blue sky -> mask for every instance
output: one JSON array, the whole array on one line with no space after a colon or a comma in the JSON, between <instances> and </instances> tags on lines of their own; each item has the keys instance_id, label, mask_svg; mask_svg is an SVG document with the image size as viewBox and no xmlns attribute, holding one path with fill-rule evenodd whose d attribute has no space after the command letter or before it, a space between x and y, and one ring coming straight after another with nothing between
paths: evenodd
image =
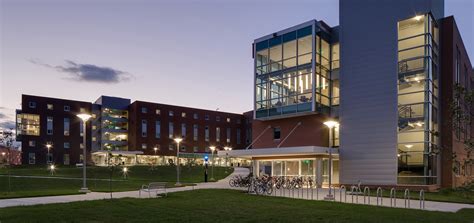
<instances>
[{"instance_id":1,"label":"blue sky","mask_svg":"<svg viewBox=\"0 0 474 223\"><path fill-rule=\"evenodd\" d=\"M14 120L14 109L20 108L21 94L30 94L88 101L93 101L102 94L140 100L164 103L240 113L252 109L252 70L251 43L255 38L313 19L323 20L331 26L338 25L338 0L256 1L244 0L240 1L198 0L191 1L175 0L150 1L74 0L0 0L0 67L0 125L8 120ZM474 8L472 0L446 0L446 15L454 14L464 40L474 40L473 15ZM471 58L474 53L474 41L465 41ZM90 73L85 77L80 73ZM105 74L100 78L95 74Z\"/></svg>"}]
</instances>

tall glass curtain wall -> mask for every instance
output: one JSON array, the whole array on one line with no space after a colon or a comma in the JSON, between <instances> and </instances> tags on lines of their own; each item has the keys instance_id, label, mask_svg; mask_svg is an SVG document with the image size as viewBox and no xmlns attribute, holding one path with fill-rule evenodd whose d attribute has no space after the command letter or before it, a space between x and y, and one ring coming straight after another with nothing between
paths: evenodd
<instances>
[{"instance_id":1,"label":"tall glass curtain wall","mask_svg":"<svg viewBox=\"0 0 474 223\"><path fill-rule=\"evenodd\" d=\"M315 111L312 107L313 101L316 98L317 109L322 110L329 111L330 103L330 55L331 47L328 41L329 35L320 31L315 34L311 25L298 30L256 43L255 48L256 52L255 56L256 88L256 116L257 118L302 112ZM315 59L316 74L312 74L313 58ZM316 50L313 55L313 45Z\"/></svg>"},{"instance_id":2,"label":"tall glass curtain wall","mask_svg":"<svg viewBox=\"0 0 474 223\"><path fill-rule=\"evenodd\" d=\"M399 117L398 122L398 184L436 184L437 169L438 121L437 113L438 109L438 33L437 24L430 14L426 14L398 22L398 113Z\"/></svg>"}]
</instances>

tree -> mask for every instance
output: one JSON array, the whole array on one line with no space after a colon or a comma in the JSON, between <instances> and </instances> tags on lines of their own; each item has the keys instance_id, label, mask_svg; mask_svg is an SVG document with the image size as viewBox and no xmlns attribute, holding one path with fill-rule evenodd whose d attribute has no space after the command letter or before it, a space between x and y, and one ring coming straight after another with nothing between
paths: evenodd
<instances>
[{"instance_id":1,"label":"tree","mask_svg":"<svg viewBox=\"0 0 474 223\"><path fill-rule=\"evenodd\" d=\"M465 167L469 165L474 164L474 160L472 156L474 149L474 139L471 132L474 119L474 89L467 89L463 86L457 83L454 88L453 102L451 104L452 125L454 130L456 134L463 144L466 152L466 156L464 157L458 156L460 155L453 151L452 158L455 164L453 167L453 172L456 173L462 172L460 168Z\"/></svg>"},{"instance_id":2,"label":"tree","mask_svg":"<svg viewBox=\"0 0 474 223\"><path fill-rule=\"evenodd\" d=\"M10 170L11 152L11 148L13 145L14 140L15 142L15 136L12 129L8 130L3 130L0 134L0 143L4 145L8 151L4 154L2 154L2 167L7 168L8 182L8 192L11 192L11 177Z\"/></svg>"}]
</instances>

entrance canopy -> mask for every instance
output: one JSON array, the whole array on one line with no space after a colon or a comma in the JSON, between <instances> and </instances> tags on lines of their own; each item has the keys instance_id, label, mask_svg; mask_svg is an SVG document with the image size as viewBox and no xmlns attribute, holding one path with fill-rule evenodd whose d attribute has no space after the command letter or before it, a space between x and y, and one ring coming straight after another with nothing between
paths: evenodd
<instances>
[{"instance_id":1,"label":"entrance canopy","mask_svg":"<svg viewBox=\"0 0 474 223\"><path fill-rule=\"evenodd\" d=\"M300 147L291 147L269 148L256 149L240 150L222 151L218 151L217 155L220 157L224 157L227 155L230 157L249 158L249 159L261 157L270 157L293 156L303 156L324 155L328 155L331 148L332 154L336 156L340 154L337 148L322 147L314 146L302 146Z\"/></svg>"}]
</instances>

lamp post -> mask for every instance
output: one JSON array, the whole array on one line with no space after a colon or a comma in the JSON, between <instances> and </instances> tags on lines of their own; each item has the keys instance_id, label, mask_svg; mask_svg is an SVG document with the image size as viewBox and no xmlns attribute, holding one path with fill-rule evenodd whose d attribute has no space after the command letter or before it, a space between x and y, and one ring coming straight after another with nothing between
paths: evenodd
<instances>
[{"instance_id":1,"label":"lamp post","mask_svg":"<svg viewBox=\"0 0 474 223\"><path fill-rule=\"evenodd\" d=\"M231 151L233 149L230 147L224 147L224 149L226 152L226 165L229 166L228 159L228 151Z\"/></svg>"},{"instance_id":2,"label":"lamp post","mask_svg":"<svg viewBox=\"0 0 474 223\"><path fill-rule=\"evenodd\" d=\"M184 139L181 138L175 138L174 140L177 144L177 164L176 168L177 172L177 181L175 185L177 186L181 186L180 179L180 162L179 158L180 150L180 146L179 146L181 141Z\"/></svg>"},{"instance_id":3,"label":"lamp post","mask_svg":"<svg viewBox=\"0 0 474 223\"><path fill-rule=\"evenodd\" d=\"M329 170L328 177L329 191L328 195L323 199L327 200L334 200L334 196L333 196L331 187L332 181L332 157L333 137L333 128L339 126L339 123L336 121L330 120L323 123L329 128L329 155L328 172Z\"/></svg>"},{"instance_id":4,"label":"lamp post","mask_svg":"<svg viewBox=\"0 0 474 223\"><path fill-rule=\"evenodd\" d=\"M214 161L214 151L217 149L215 148L217 147L213 146L208 147L210 148L212 156L212 160L211 171L211 179L209 180L214 181L215 181L213 171L215 159Z\"/></svg>"},{"instance_id":5,"label":"lamp post","mask_svg":"<svg viewBox=\"0 0 474 223\"><path fill-rule=\"evenodd\" d=\"M46 162L47 164L50 163L49 159L50 155L50 150L52 146L52 144L48 143L46 144L47 152L47 157Z\"/></svg>"},{"instance_id":6,"label":"lamp post","mask_svg":"<svg viewBox=\"0 0 474 223\"><path fill-rule=\"evenodd\" d=\"M152 162L152 168L153 170L156 163L157 163L157 159L156 154L158 149L156 146L152 149L154 150L155 160L153 164Z\"/></svg>"},{"instance_id":7,"label":"lamp post","mask_svg":"<svg viewBox=\"0 0 474 223\"><path fill-rule=\"evenodd\" d=\"M81 119L83 127L83 187L78 191L81 192L86 193L90 192L88 188L87 189L86 174L86 159L87 155L86 136L86 123L91 117L91 115L84 113L80 114L78 114L77 117L79 117Z\"/></svg>"}]
</instances>

